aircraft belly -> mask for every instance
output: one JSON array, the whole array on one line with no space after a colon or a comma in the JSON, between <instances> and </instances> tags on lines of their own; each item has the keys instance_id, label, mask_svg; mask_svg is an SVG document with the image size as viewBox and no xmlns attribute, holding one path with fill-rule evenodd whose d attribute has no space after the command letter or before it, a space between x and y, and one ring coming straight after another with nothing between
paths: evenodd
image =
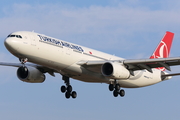
<instances>
[{"instance_id":1,"label":"aircraft belly","mask_svg":"<svg viewBox=\"0 0 180 120\"><path fill-rule=\"evenodd\" d=\"M138 70L135 74L135 76L131 76L129 79L125 80L120 80L118 81L121 86L125 88L134 88L143 87L155 84L162 81L160 77L161 71L157 70L155 70L154 68L153 73L151 73L145 70L139 71Z\"/></svg>"}]
</instances>

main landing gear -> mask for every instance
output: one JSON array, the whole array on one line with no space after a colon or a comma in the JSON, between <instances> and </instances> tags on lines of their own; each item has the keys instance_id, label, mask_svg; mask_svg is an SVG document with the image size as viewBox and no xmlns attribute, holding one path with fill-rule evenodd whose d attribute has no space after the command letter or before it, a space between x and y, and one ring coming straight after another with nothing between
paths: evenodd
<instances>
[{"instance_id":1,"label":"main landing gear","mask_svg":"<svg viewBox=\"0 0 180 120\"><path fill-rule=\"evenodd\" d=\"M109 90L112 91L113 91L114 98L115 96L116 98L119 94L121 97L124 97L125 93L126 92L122 89L120 89L120 85L116 83L117 84L109 84Z\"/></svg>"},{"instance_id":2,"label":"main landing gear","mask_svg":"<svg viewBox=\"0 0 180 120\"><path fill-rule=\"evenodd\" d=\"M68 100L70 97L75 98L77 97L77 95L76 91L72 91L73 89L71 85L70 84L69 77L65 76L64 75L62 79L65 81L66 86L62 85L64 86L61 86L61 92L64 93L65 93L65 96Z\"/></svg>"}]
</instances>

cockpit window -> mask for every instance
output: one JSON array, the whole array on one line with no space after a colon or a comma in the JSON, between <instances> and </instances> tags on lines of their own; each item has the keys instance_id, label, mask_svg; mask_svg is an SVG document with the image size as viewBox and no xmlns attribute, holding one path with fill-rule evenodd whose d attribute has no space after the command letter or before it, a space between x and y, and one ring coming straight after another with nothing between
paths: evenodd
<instances>
[{"instance_id":1,"label":"cockpit window","mask_svg":"<svg viewBox=\"0 0 180 120\"><path fill-rule=\"evenodd\" d=\"M20 35L13 35L11 34L6 37L11 37L22 38L22 36Z\"/></svg>"},{"instance_id":2,"label":"cockpit window","mask_svg":"<svg viewBox=\"0 0 180 120\"><path fill-rule=\"evenodd\" d=\"M18 38L22 38L22 36L18 35L15 36Z\"/></svg>"},{"instance_id":3,"label":"cockpit window","mask_svg":"<svg viewBox=\"0 0 180 120\"><path fill-rule=\"evenodd\" d=\"M15 37L15 35L8 35L8 37Z\"/></svg>"}]
</instances>

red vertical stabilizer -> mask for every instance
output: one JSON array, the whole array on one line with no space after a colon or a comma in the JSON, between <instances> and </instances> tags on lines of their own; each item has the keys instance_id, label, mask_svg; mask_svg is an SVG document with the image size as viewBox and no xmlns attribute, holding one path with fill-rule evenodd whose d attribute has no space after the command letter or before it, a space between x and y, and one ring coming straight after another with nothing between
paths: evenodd
<instances>
[{"instance_id":1,"label":"red vertical stabilizer","mask_svg":"<svg viewBox=\"0 0 180 120\"><path fill-rule=\"evenodd\" d=\"M150 58L150 59L159 58L165 58L169 57L169 55L173 39L174 35L174 33L170 32L167 31L163 38L159 44ZM159 67L161 68L156 68L163 71L166 69L163 67Z\"/></svg>"}]
</instances>

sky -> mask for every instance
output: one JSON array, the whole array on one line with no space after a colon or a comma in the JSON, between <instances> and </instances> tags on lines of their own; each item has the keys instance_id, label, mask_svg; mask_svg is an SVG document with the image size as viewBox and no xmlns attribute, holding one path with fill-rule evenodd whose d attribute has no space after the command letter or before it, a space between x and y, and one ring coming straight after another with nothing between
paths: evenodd
<instances>
[{"instance_id":1,"label":"sky","mask_svg":"<svg viewBox=\"0 0 180 120\"><path fill-rule=\"evenodd\" d=\"M9 53L4 46L4 40L8 34L17 31L33 31L81 45L105 52L110 54L129 59L136 59L149 58L166 31L170 31L175 33L174 41L172 47L170 57L176 57L180 55L179 49L180 41L180 7L180 1L176 0L126 0L93 0L89 1L79 0L38 0L34 1L30 0L0 0L0 61L7 62L19 62L18 59ZM17 79L16 72L17 68L0 66L0 115L2 120L10 120L14 119L21 120L47 120L51 119L56 120L62 119L67 120L71 119L76 120L82 119L89 120L96 120L123 119L130 120L134 119L143 120L160 120L179 119L180 102L180 81L178 76L174 77L170 80L159 83L148 87L132 89L124 89L126 93L125 97L114 98L112 94L108 89L108 84L86 83L71 79L71 83L78 96L76 99L66 99L60 91L60 86L64 84L59 73L54 78L46 73L46 82L38 84L24 83ZM172 68L171 74L180 71L179 66Z\"/></svg>"}]
</instances>

